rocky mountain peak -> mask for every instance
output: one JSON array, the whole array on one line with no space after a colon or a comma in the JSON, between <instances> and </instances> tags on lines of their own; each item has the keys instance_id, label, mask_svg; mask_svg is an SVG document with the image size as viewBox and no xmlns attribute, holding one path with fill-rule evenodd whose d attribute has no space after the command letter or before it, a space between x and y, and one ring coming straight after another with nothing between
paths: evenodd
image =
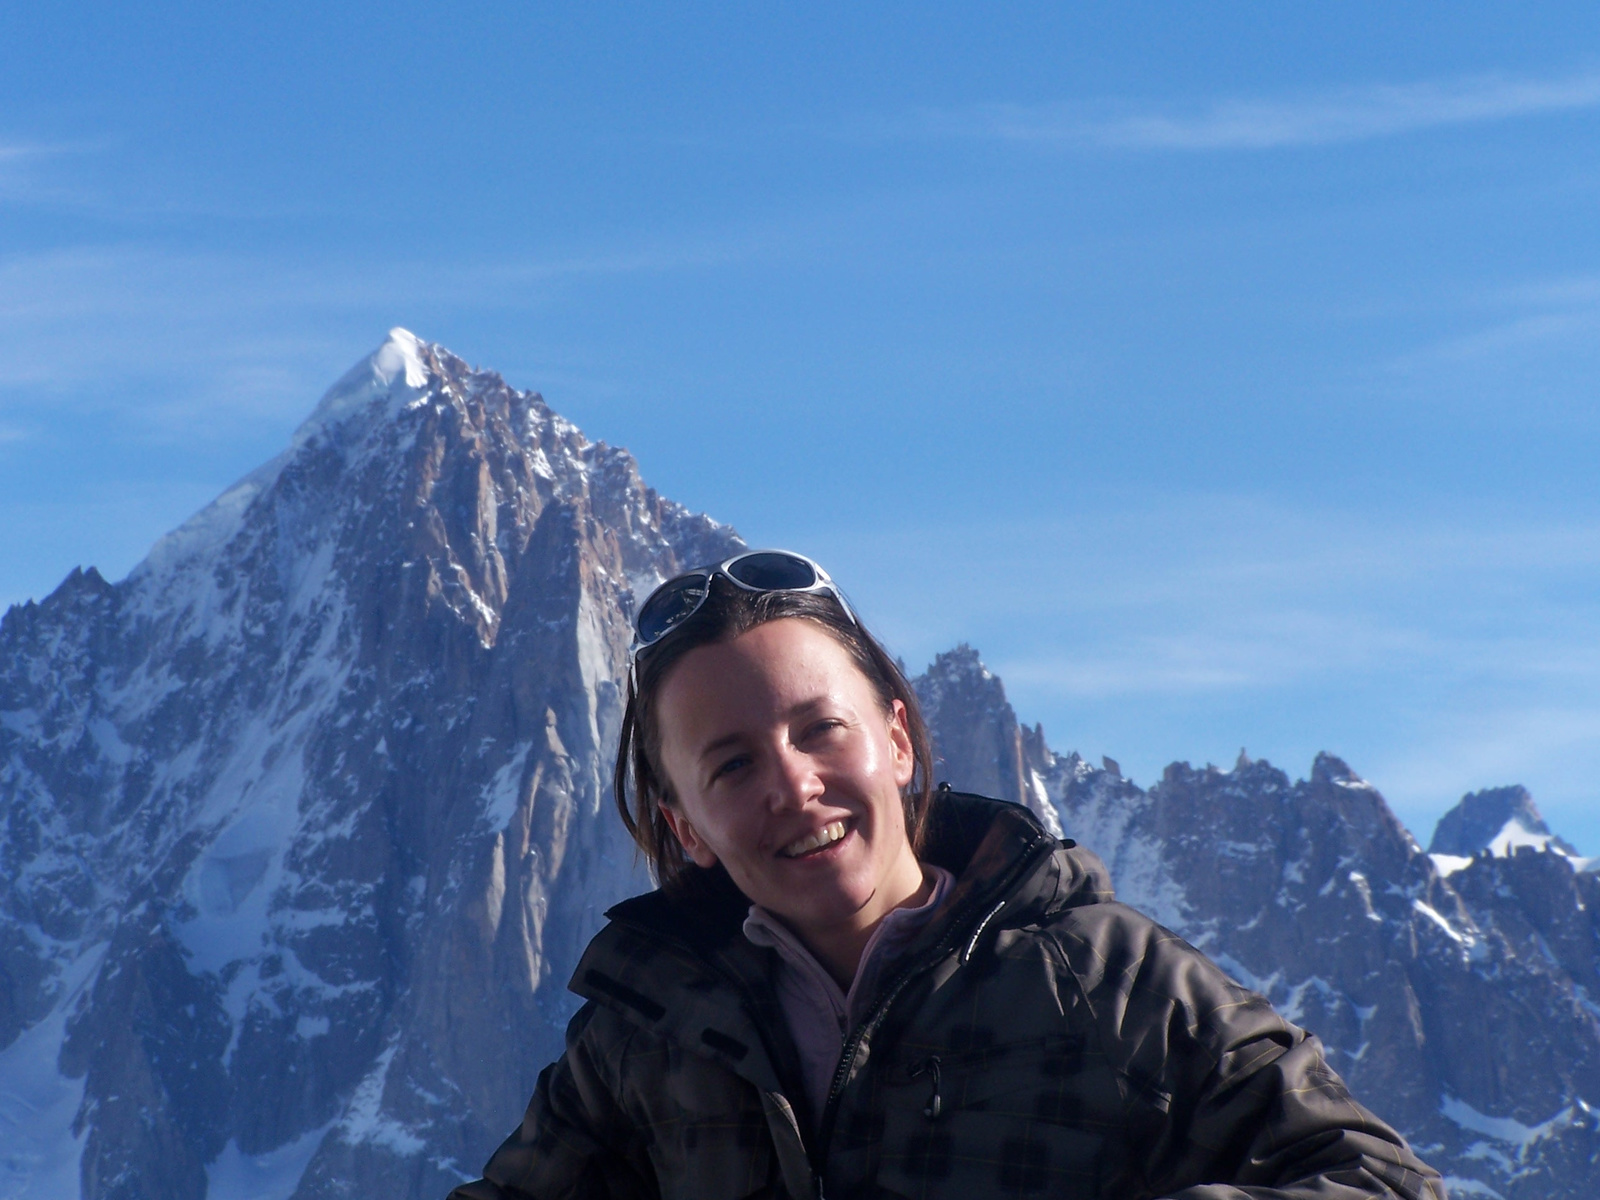
<instances>
[{"instance_id":1,"label":"rocky mountain peak","mask_svg":"<svg viewBox=\"0 0 1600 1200\"><path fill-rule=\"evenodd\" d=\"M1319 752L1313 762L1310 777L1313 783L1362 785L1365 783L1348 764L1338 757L1327 752Z\"/></svg>"},{"instance_id":2,"label":"rocky mountain peak","mask_svg":"<svg viewBox=\"0 0 1600 1200\"><path fill-rule=\"evenodd\" d=\"M356 415L369 421L391 419L423 397L431 381L443 378L448 368L441 360L454 358L441 348L425 343L409 331L397 326L374 352L354 366L329 389L308 418L297 429L290 444L297 446L338 428Z\"/></svg>"},{"instance_id":3,"label":"rocky mountain peak","mask_svg":"<svg viewBox=\"0 0 1600 1200\"><path fill-rule=\"evenodd\" d=\"M1053 832L1060 833L1059 819L1044 795L1041 773L1050 769L1055 758L1046 745L1041 726L1023 727L1006 697L1003 683L986 667L977 651L965 643L938 655L925 673L912 681L932 734L936 778L967 790L1007 799L1032 808Z\"/></svg>"},{"instance_id":4,"label":"rocky mountain peak","mask_svg":"<svg viewBox=\"0 0 1600 1200\"><path fill-rule=\"evenodd\" d=\"M1438 821L1429 848L1430 853L1451 856L1470 857L1484 852L1503 857L1523 846L1539 849L1554 848L1570 855L1577 853L1570 845L1552 833L1527 790L1519 785L1480 790L1468 794Z\"/></svg>"},{"instance_id":5,"label":"rocky mountain peak","mask_svg":"<svg viewBox=\"0 0 1600 1200\"><path fill-rule=\"evenodd\" d=\"M438 1195L474 1168L522 1104L572 1008L561 986L606 904L646 883L609 806L606 760L620 717L620 682L635 590L742 545L733 530L662 499L642 483L628 454L590 441L537 397L399 329L332 387L283 452L161 541L125 581L77 571L45 601L8 612L0 633L0 1077L32 1080L28 1092L0 1095L0 1123L15 1133L0 1170L0 1195L198 1200L205 1195ZM279 1191L249 1183L270 1166L286 1179Z\"/></svg>"}]
</instances>

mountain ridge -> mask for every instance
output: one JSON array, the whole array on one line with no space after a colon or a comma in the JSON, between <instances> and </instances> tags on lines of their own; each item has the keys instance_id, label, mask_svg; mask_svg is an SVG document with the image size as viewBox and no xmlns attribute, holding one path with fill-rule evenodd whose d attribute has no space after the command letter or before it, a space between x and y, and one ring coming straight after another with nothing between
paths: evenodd
<instances>
[{"instance_id":1,"label":"mountain ridge","mask_svg":"<svg viewBox=\"0 0 1600 1200\"><path fill-rule=\"evenodd\" d=\"M90 567L0 618L0 1122L0 1194L157 1199L440 1195L476 1167L516 1120L575 1003L563 985L605 906L648 885L610 804L609 779L632 604L659 580L743 545L735 530L656 495L626 452L591 441L538 397L400 329L335 383L278 456L224 491L114 584ZM1334 1063L1473 1194L1579 1198L1600 1187L1588 1097L1600 1094L1600 972L1595 968L1600 879L1551 847L1521 843L1442 862L1426 854L1371 786L1335 756L1319 755L1304 781L1242 754L1233 772L1174 763L1150 789L1048 747L1042 728L1023 726L977 652L964 645L937 657L918 681L945 778L1019 803L1104 856L1120 891L1325 1037Z\"/></svg>"}]
</instances>

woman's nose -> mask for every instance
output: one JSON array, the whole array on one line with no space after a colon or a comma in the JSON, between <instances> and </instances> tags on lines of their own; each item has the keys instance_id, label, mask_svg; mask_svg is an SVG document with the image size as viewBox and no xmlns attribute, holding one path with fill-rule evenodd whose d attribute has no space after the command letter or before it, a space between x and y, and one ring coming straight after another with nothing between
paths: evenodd
<instances>
[{"instance_id":1,"label":"woman's nose","mask_svg":"<svg viewBox=\"0 0 1600 1200\"><path fill-rule=\"evenodd\" d=\"M810 757L791 746L786 746L778 753L776 761L776 774L772 804L775 809L790 807L799 808L821 796L824 788Z\"/></svg>"}]
</instances>

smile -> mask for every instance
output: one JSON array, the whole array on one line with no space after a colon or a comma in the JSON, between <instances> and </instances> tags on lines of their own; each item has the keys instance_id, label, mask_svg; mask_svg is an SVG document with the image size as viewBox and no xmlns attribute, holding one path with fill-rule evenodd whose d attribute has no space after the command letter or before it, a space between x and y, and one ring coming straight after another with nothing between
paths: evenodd
<instances>
[{"instance_id":1,"label":"smile","mask_svg":"<svg viewBox=\"0 0 1600 1200\"><path fill-rule=\"evenodd\" d=\"M849 829L846 821L840 820L830 823L815 833L806 835L783 847L779 852L781 856L795 858L808 854L830 845L842 839Z\"/></svg>"}]
</instances>

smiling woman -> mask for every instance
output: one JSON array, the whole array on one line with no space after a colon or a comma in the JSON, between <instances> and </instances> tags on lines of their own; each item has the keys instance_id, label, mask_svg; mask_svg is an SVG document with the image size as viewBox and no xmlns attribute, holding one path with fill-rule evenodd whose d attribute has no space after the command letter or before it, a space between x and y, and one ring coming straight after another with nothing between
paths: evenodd
<instances>
[{"instance_id":1,"label":"smiling woman","mask_svg":"<svg viewBox=\"0 0 1600 1200\"><path fill-rule=\"evenodd\" d=\"M677 781L670 801L659 809L687 856L702 870L722 866L749 900L783 919L846 987L854 977L864 944L883 917L929 889L908 838L901 796L915 770L905 702L895 698L886 714L873 687L830 633L799 617L763 623L731 641L709 644L683 661L660 689L661 759L667 778Z\"/></svg>"},{"instance_id":2,"label":"smiling woman","mask_svg":"<svg viewBox=\"0 0 1600 1200\"><path fill-rule=\"evenodd\" d=\"M588 1001L569 1025L566 1054L543 1073L521 1126L454 1200L521 1200L526 1197L928 1197L1044 1194L1059 1197L1311 1198L1444 1197L1437 1177L1390 1128L1353 1101L1312 1038L1172 934L1113 900L1104 868L1090 852L1047 834L1027 808L932 787L929 744L911 688L820 567L800 555L760 550L669 580L639 610L617 771L618 807L662 887L615 907L579 965L572 987Z\"/></svg>"}]
</instances>

